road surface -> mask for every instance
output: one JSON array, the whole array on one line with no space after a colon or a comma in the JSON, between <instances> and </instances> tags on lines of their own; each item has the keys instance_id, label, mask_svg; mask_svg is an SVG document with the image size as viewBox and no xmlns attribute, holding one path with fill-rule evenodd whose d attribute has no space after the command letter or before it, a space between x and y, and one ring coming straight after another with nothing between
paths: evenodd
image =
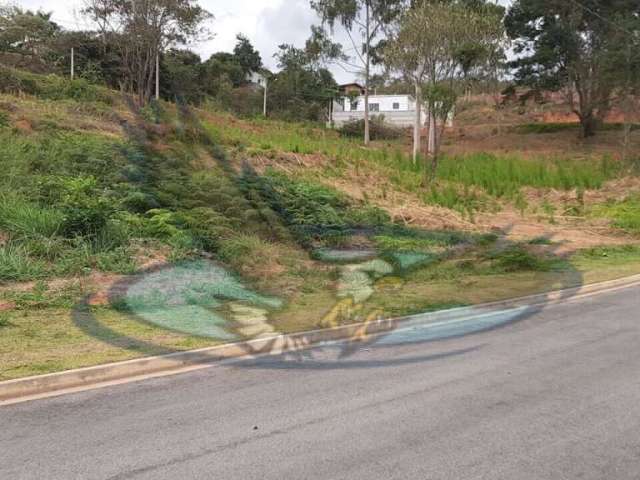
<instances>
[{"instance_id":1,"label":"road surface","mask_svg":"<svg viewBox=\"0 0 640 480\"><path fill-rule=\"evenodd\" d=\"M75 479L218 479L222 480L279 479L510 479L640 479L640 298L636 288L632 288L556 306L499 329L449 340L388 345L376 343L344 349L341 345L318 348L296 357L269 357L216 366L194 372L0 408L0 479L70 480Z\"/></svg>"}]
</instances>

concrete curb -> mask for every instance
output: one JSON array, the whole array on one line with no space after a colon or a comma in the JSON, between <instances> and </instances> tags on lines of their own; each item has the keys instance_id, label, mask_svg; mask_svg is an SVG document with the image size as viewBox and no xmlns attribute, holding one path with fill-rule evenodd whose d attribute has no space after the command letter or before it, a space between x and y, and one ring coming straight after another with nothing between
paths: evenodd
<instances>
[{"instance_id":1,"label":"concrete curb","mask_svg":"<svg viewBox=\"0 0 640 480\"><path fill-rule=\"evenodd\" d=\"M262 355L271 355L302 350L324 342L347 340L355 341L388 332L402 326L403 322L423 316L425 314L349 325L258 339L189 351L143 358L50 374L0 382L0 406L93 388L139 380L145 378L180 373L206 367L221 360ZM598 294L640 285L640 274L621 279L508 300L430 313L429 318L435 321L444 321L457 317L464 309L487 310L499 308L536 307L576 300Z\"/></svg>"}]
</instances>

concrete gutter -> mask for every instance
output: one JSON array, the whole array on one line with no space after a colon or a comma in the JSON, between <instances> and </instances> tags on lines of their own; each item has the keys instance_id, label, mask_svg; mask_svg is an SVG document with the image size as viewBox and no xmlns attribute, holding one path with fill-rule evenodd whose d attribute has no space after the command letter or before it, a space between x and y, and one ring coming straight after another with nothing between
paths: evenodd
<instances>
[{"instance_id":1,"label":"concrete gutter","mask_svg":"<svg viewBox=\"0 0 640 480\"><path fill-rule=\"evenodd\" d=\"M0 382L0 406L113 385L132 382L155 377L177 374L209 367L223 360L254 357L261 355L272 355L303 350L322 343L336 341L359 341L372 336L389 332L402 327L403 323L423 316L427 322L439 322L456 321L467 307L421 315L347 325L338 327L257 339L195 350L142 358L50 374ZM595 295L640 285L640 274L627 278L485 304L472 307L476 314L481 314L483 310L493 310L523 307L533 308L578 300Z\"/></svg>"}]
</instances>

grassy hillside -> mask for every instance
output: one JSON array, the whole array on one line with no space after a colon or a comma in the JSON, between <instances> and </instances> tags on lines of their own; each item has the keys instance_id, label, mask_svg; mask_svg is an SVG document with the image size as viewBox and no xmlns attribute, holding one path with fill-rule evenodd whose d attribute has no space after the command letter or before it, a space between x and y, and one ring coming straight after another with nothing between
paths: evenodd
<instances>
[{"instance_id":1,"label":"grassy hillside","mask_svg":"<svg viewBox=\"0 0 640 480\"><path fill-rule=\"evenodd\" d=\"M408 140L402 138L364 148L358 142L317 126L235 118L229 114L161 103L138 110L125 96L85 83L0 69L0 241L0 379L213 344L234 339L315 328L479 302L640 272L640 249L634 246L639 216L637 206L638 185L630 167L612 155L531 157L526 151L504 155L474 151L444 157L436 185L424 186L421 163L414 165L408 155Z\"/></svg>"}]
</instances>

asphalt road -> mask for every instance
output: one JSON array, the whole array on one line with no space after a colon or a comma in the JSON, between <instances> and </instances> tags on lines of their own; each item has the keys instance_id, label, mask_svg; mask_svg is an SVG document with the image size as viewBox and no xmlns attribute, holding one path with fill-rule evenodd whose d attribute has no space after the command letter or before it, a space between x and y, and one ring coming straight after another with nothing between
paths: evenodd
<instances>
[{"instance_id":1,"label":"asphalt road","mask_svg":"<svg viewBox=\"0 0 640 480\"><path fill-rule=\"evenodd\" d=\"M209 368L195 372L0 408L0 479L154 479L350 479L539 479L640 479L640 299L636 288L551 307L519 322L487 332L448 340L391 345L382 343L346 348L334 346L315 349L302 356L264 358Z\"/></svg>"}]
</instances>

